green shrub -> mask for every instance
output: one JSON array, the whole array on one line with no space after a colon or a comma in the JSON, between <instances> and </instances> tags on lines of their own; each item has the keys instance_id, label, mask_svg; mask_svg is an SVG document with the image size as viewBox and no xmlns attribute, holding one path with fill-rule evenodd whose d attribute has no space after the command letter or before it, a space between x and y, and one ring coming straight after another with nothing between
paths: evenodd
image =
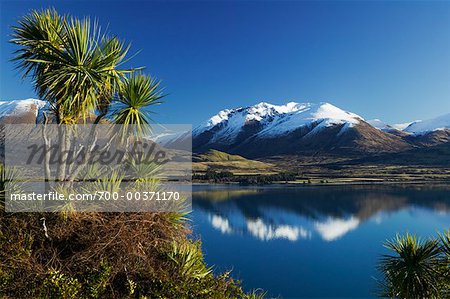
<instances>
[{"instance_id":1,"label":"green shrub","mask_svg":"<svg viewBox=\"0 0 450 299\"><path fill-rule=\"evenodd\" d=\"M51 298L72 299L77 298L78 293L80 292L81 286L77 279L64 274L59 271L55 270L50 272L45 280L42 288L43 292L42 297L47 298Z\"/></svg>"},{"instance_id":2,"label":"green shrub","mask_svg":"<svg viewBox=\"0 0 450 299\"><path fill-rule=\"evenodd\" d=\"M395 254L385 254L381 259L378 267L384 277L381 283L382 289L380 295L381 297L400 298L447 298L450 293L450 265L448 255L448 243L450 235L448 231L438 237L425 240L420 239L413 235L406 234L404 237L399 235L394 239L386 242L385 247Z\"/></svg>"}]
</instances>

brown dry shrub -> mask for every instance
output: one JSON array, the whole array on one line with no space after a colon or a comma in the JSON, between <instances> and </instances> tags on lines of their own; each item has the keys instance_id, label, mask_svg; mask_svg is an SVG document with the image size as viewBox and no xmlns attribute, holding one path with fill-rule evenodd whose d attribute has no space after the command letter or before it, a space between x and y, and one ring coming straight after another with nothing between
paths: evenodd
<instances>
[{"instance_id":1,"label":"brown dry shrub","mask_svg":"<svg viewBox=\"0 0 450 299\"><path fill-rule=\"evenodd\" d=\"M183 276L180 264L167 257L174 242L180 244L193 243L186 237L189 229L185 222L179 220L180 216L174 213L20 213L12 214L1 212L0 225L0 297L13 298L57 297L62 298L140 298L145 295L151 298L236 298L243 294L241 288L226 274L215 278L211 273L200 279ZM207 270L199 247L200 268ZM103 282L97 282L99 275L103 275Z\"/></svg>"}]
</instances>

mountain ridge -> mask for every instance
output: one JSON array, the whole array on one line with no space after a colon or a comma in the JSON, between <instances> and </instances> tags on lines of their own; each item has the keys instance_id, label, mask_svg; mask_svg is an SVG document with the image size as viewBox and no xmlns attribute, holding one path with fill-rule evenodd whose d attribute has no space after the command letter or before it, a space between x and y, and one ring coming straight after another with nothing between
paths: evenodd
<instances>
[{"instance_id":1,"label":"mountain ridge","mask_svg":"<svg viewBox=\"0 0 450 299\"><path fill-rule=\"evenodd\" d=\"M198 153L205 152L212 149L251 158L280 155L332 155L343 156L374 155L386 153L399 152L421 147L433 146L444 143L450 142L450 113L433 119L413 122L405 124L389 125L378 119L372 120L366 120L359 115L339 108L327 102L313 103L308 102L304 103L290 102L283 105L275 105L265 102L261 102L252 106L222 110L192 130L193 151ZM0 101L0 123L38 123L43 110L47 107L46 102L35 99ZM155 141L161 144L169 145L190 137L189 133L183 134L179 133L173 136L167 135L161 136Z\"/></svg>"},{"instance_id":2,"label":"mountain ridge","mask_svg":"<svg viewBox=\"0 0 450 299\"><path fill-rule=\"evenodd\" d=\"M327 102L315 103L300 103L292 102L278 106L262 102L253 106L223 110L193 130L193 150L199 152L214 149L253 158L264 156L292 154L301 154L312 155L321 153L334 154L348 154L388 152L407 149L411 146L399 136L383 132L373 127L357 114L343 110Z\"/></svg>"},{"instance_id":3,"label":"mountain ridge","mask_svg":"<svg viewBox=\"0 0 450 299\"><path fill-rule=\"evenodd\" d=\"M262 102L252 106L223 110L195 128L192 133L194 152L201 152L214 149L251 158L278 155L298 154L303 155L370 155L409 150L418 147L431 146L450 141L450 116L448 127L444 126L429 129L421 134L405 130L422 121L418 121L402 124L389 125L378 119L366 121L363 117L351 112L343 110L327 102L316 103L303 103L289 102L283 105L274 105L266 102ZM440 122L430 121L424 123L443 123L442 119Z\"/></svg>"}]
</instances>

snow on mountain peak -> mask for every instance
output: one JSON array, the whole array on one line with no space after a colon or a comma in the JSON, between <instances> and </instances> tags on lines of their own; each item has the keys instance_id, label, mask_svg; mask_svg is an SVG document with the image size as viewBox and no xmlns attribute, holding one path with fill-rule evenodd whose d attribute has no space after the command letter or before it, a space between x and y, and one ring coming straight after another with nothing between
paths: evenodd
<instances>
[{"instance_id":1,"label":"snow on mountain peak","mask_svg":"<svg viewBox=\"0 0 450 299\"><path fill-rule=\"evenodd\" d=\"M287 104L283 105L275 105L265 102L261 102L253 106L249 107L248 106L249 111L262 114L266 114L271 112L274 111L281 114L286 113L297 111L303 107L305 105L309 105L309 103L305 104L301 104L294 102L288 102Z\"/></svg>"},{"instance_id":2,"label":"snow on mountain peak","mask_svg":"<svg viewBox=\"0 0 450 299\"><path fill-rule=\"evenodd\" d=\"M421 121L416 121L412 123L404 129L404 131L410 133L418 135L438 130L450 129L450 113L435 118Z\"/></svg>"},{"instance_id":3,"label":"snow on mountain peak","mask_svg":"<svg viewBox=\"0 0 450 299\"><path fill-rule=\"evenodd\" d=\"M213 139L233 140L239 133L244 126L253 122L257 122L263 125L262 129L258 134L259 136L266 135L280 135L294 130L300 127L314 123L320 123L320 127L324 127L339 124L346 124L350 127L358 123L363 118L353 113L345 111L331 104L323 102L318 104L312 103L303 103L289 102L283 105L275 105L265 102L261 102L250 107L223 110L198 127L193 132L194 136L215 128L216 131Z\"/></svg>"},{"instance_id":4,"label":"snow on mountain peak","mask_svg":"<svg viewBox=\"0 0 450 299\"><path fill-rule=\"evenodd\" d=\"M296 104L295 108L281 117L275 119L266 126L258 135L261 136L275 136L284 134L295 130L300 127L306 126L315 123L319 124L314 129L315 132L325 127L336 125L344 124L346 129L360 122L363 118L353 113L345 111L329 103L323 102L318 104L310 103Z\"/></svg>"},{"instance_id":5,"label":"snow on mountain peak","mask_svg":"<svg viewBox=\"0 0 450 299\"><path fill-rule=\"evenodd\" d=\"M330 121L330 123L340 123L347 122L353 124L357 124L361 120L363 120L363 118L356 114L349 112L343 110L331 104L327 103L320 103L318 108L317 108L316 112L312 113L313 117L317 119L326 119Z\"/></svg>"},{"instance_id":6,"label":"snow on mountain peak","mask_svg":"<svg viewBox=\"0 0 450 299\"><path fill-rule=\"evenodd\" d=\"M29 112L36 108L36 117L38 112L38 111L46 105L46 102L41 100L35 99L29 98L31 99L18 100L4 101L0 101L0 117L11 116L19 116Z\"/></svg>"},{"instance_id":7,"label":"snow on mountain peak","mask_svg":"<svg viewBox=\"0 0 450 299\"><path fill-rule=\"evenodd\" d=\"M372 120L367 120L367 124L368 123L372 126L380 130L384 130L389 128L390 126L381 120L379 119L370 119Z\"/></svg>"},{"instance_id":8,"label":"snow on mountain peak","mask_svg":"<svg viewBox=\"0 0 450 299\"><path fill-rule=\"evenodd\" d=\"M214 126L222 122L223 121L228 120L228 115L230 114L231 110L226 109L221 111L216 115L209 119L207 123L208 126Z\"/></svg>"}]
</instances>

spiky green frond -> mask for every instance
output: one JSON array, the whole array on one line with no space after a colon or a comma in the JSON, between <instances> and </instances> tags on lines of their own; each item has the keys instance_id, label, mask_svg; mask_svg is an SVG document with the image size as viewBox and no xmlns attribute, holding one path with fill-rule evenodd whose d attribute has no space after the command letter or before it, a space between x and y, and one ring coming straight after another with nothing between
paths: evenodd
<instances>
[{"instance_id":1,"label":"spiky green frond","mask_svg":"<svg viewBox=\"0 0 450 299\"><path fill-rule=\"evenodd\" d=\"M381 260L379 268L386 278L385 285L385 295L394 298L440 298L440 291L441 277L438 269L440 250L438 241L434 239L424 240L419 239L415 236L408 234L404 236L398 236L394 239L385 243L385 247L394 252L394 255L384 255Z\"/></svg>"},{"instance_id":2,"label":"spiky green frond","mask_svg":"<svg viewBox=\"0 0 450 299\"><path fill-rule=\"evenodd\" d=\"M41 79L43 74L52 71L51 65L38 63L34 62L42 59L42 55L49 52L50 47L60 48L65 37L63 26L67 16L61 16L53 9L46 9L48 10L35 11L19 20L18 26L12 27L13 31L11 42L19 47L15 52L15 56L12 60L16 62L18 68L23 71L23 77L30 76L34 82L36 90L41 98L46 89Z\"/></svg>"},{"instance_id":3,"label":"spiky green frond","mask_svg":"<svg viewBox=\"0 0 450 299\"><path fill-rule=\"evenodd\" d=\"M150 120L148 107L152 105L160 104L163 97L162 91L160 87L160 81L141 73L134 73L125 81L119 93L117 100L117 107L114 113L114 123L124 125L125 130L131 129L135 132L127 132L130 133L136 133L140 135L150 132Z\"/></svg>"},{"instance_id":4,"label":"spiky green frond","mask_svg":"<svg viewBox=\"0 0 450 299\"><path fill-rule=\"evenodd\" d=\"M446 230L441 234L439 234L439 237L441 241L442 250L445 255L450 259L450 230Z\"/></svg>"},{"instance_id":5,"label":"spiky green frond","mask_svg":"<svg viewBox=\"0 0 450 299\"><path fill-rule=\"evenodd\" d=\"M102 177L97 180L97 181L90 185L88 186L94 190L100 191L104 192L107 192L111 194L120 191L122 180L123 182L124 175L120 174L120 172L116 170L111 170L109 176L107 177Z\"/></svg>"},{"instance_id":6,"label":"spiky green frond","mask_svg":"<svg viewBox=\"0 0 450 299\"><path fill-rule=\"evenodd\" d=\"M53 9L40 12L36 11L24 18L14 30L12 42L19 46L15 59L19 68L23 69L25 76L30 75L34 81L36 89L41 98L52 103L62 123L75 121L80 117L86 117L90 111L96 110L105 111L110 101L128 70L119 69L127 54L129 47L115 37L107 37L103 35L96 22L91 22L90 18L78 19L67 16L59 16Z\"/></svg>"},{"instance_id":7,"label":"spiky green frond","mask_svg":"<svg viewBox=\"0 0 450 299\"><path fill-rule=\"evenodd\" d=\"M439 234L440 244L443 255L441 259L441 267L442 275L444 282L445 286L445 295L450 298L450 230L446 230L441 234Z\"/></svg>"},{"instance_id":8,"label":"spiky green frond","mask_svg":"<svg viewBox=\"0 0 450 299\"><path fill-rule=\"evenodd\" d=\"M177 264L180 269L180 272L182 276L198 280L204 278L212 272L212 268L205 267L203 260L203 256L201 252L200 242L192 243L190 242L178 243L174 241L171 244L171 248L168 253L168 257L175 263Z\"/></svg>"}]
</instances>

